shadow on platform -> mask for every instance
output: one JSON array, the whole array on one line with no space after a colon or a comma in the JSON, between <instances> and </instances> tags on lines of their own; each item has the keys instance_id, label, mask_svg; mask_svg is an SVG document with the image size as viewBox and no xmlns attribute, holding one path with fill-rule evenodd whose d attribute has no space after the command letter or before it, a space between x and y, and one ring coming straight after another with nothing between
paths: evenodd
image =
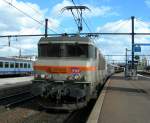
<instances>
[{"instance_id":1,"label":"shadow on platform","mask_svg":"<svg viewBox=\"0 0 150 123\"><path fill-rule=\"evenodd\" d=\"M124 78L124 76L118 76L120 75L116 76L112 76L111 79L112 80L123 80Z\"/></svg>"},{"instance_id":2,"label":"shadow on platform","mask_svg":"<svg viewBox=\"0 0 150 123\"><path fill-rule=\"evenodd\" d=\"M141 93L145 93L146 95L147 92L145 90L141 89L130 88L116 87L109 87L105 90L117 91L124 92L128 92Z\"/></svg>"}]
</instances>

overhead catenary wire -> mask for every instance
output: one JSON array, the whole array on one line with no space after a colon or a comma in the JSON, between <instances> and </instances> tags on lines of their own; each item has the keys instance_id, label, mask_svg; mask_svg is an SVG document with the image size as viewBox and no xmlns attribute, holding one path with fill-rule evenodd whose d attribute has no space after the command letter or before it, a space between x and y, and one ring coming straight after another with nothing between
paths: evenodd
<instances>
[{"instance_id":1,"label":"overhead catenary wire","mask_svg":"<svg viewBox=\"0 0 150 123\"><path fill-rule=\"evenodd\" d=\"M44 16L44 19L48 18L47 17L43 15L45 14L43 14L39 11L33 7L29 4L27 4L29 3L25 4L28 8L32 9L34 12L41 16ZM46 21L40 22L43 24L44 26L44 22ZM50 27L48 24L48 29L49 31ZM23 2L27 2L24 0L23 0ZM61 25L60 25L60 26L64 27ZM50 19L49 21L51 22ZM51 31L51 30L50 29L50 31ZM53 29L53 31L54 31L54 30Z\"/></svg>"},{"instance_id":2,"label":"overhead catenary wire","mask_svg":"<svg viewBox=\"0 0 150 123\"><path fill-rule=\"evenodd\" d=\"M31 9L36 13L39 15L43 16L43 14L33 7L29 4L24 4L27 6ZM23 0L21 1L25 2L27 1Z\"/></svg>"},{"instance_id":3,"label":"overhead catenary wire","mask_svg":"<svg viewBox=\"0 0 150 123\"><path fill-rule=\"evenodd\" d=\"M92 22L91 21L87 16L86 18L84 14L84 17L86 21L90 26L89 27L94 27ZM91 28L90 28L90 32L95 32L93 30L95 29Z\"/></svg>"},{"instance_id":4,"label":"overhead catenary wire","mask_svg":"<svg viewBox=\"0 0 150 123\"><path fill-rule=\"evenodd\" d=\"M90 28L83 17L80 19L82 19L86 26L89 32L91 32L91 29ZM77 8L77 12L78 18L80 15L80 13L78 9ZM76 7L76 5L74 1L75 0L71 0L75 7Z\"/></svg>"},{"instance_id":5,"label":"overhead catenary wire","mask_svg":"<svg viewBox=\"0 0 150 123\"><path fill-rule=\"evenodd\" d=\"M90 33L91 32L92 32L90 28L84 18L83 17L83 22L84 22L86 26Z\"/></svg>"},{"instance_id":6,"label":"overhead catenary wire","mask_svg":"<svg viewBox=\"0 0 150 123\"><path fill-rule=\"evenodd\" d=\"M150 22L142 20L141 18L137 18L136 16L135 21L135 32L139 33L143 32L143 29L145 33L150 33ZM142 42L140 41L147 39L145 40L149 40L149 35L135 35L135 39L139 42L139 41Z\"/></svg>"},{"instance_id":7,"label":"overhead catenary wire","mask_svg":"<svg viewBox=\"0 0 150 123\"><path fill-rule=\"evenodd\" d=\"M113 30L112 29L113 33L114 33L118 34L116 33L121 32L125 30L126 29L122 29L128 24L129 24L129 20L124 20L126 21L118 21L120 22L116 25L118 25L117 28L112 28ZM104 35L102 36L108 39L106 40L115 40L117 38L118 40L119 36L121 38L123 38L121 37L125 35L116 35L117 37L112 37L111 35L106 37L106 35ZM131 33L129 33L129 35L130 37ZM127 37L126 36L126 38L127 38ZM128 38L129 38L129 37L128 37Z\"/></svg>"},{"instance_id":8,"label":"overhead catenary wire","mask_svg":"<svg viewBox=\"0 0 150 123\"><path fill-rule=\"evenodd\" d=\"M91 30L87 23L86 23L85 19L83 18L83 15L81 19L83 20L84 23L84 22L89 32L89 33L92 33L92 31ZM80 13L79 10L77 9L77 13L79 18L80 17ZM96 41L94 37L92 41L94 44L96 44ZM76 7L76 5L75 3L74 0L72 0L73 5L74 4L75 7ZM72 14L74 13L71 10ZM82 24L82 21L81 24ZM74 18L75 18L75 17ZM77 23L77 22L76 22ZM77 24L78 25L78 24Z\"/></svg>"},{"instance_id":9,"label":"overhead catenary wire","mask_svg":"<svg viewBox=\"0 0 150 123\"><path fill-rule=\"evenodd\" d=\"M14 8L20 12L24 15L33 20L39 24L43 26L43 23L36 19L31 16L20 9L18 8L10 2L6 1L8 0L3 0L3 1ZM49 28L48 28L50 31L57 34L57 32Z\"/></svg>"},{"instance_id":10,"label":"overhead catenary wire","mask_svg":"<svg viewBox=\"0 0 150 123\"><path fill-rule=\"evenodd\" d=\"M90 26L93 27L94 27L93 24L90 21L88 21L88 18L84 14L83 21L85 24L89 32L94 32L93 29L90 28ZM89 24L90 26L88 26L87 21L90 22ZM78 0L78 2L77 3L82 3ZM76 3L73 0L74 4ZM81 5L81 4L80 4ZM87 21L86 20L87 20Z\"/></svg>"},{"instance_id":11,"label":"overhead catenary wire","mask_svg":"<svg viewBox=\"0 0 150 123\"><path fill-rule=\"evenodd\" d=\"M43 17L43 21L41 21L41 25L44 25L45 23L44 19L45 20L47 18L49 17L47 17L39 11L33 7L29 4L28 3L26 4L25 5L36 13L42 17ZM50 26L48 24L48 30L52 31L52 30ZM63 27L64 28L60 23L59 26ZM53 32L56 33L56 31L54 29ZM27 1L23 0L24 3ZM12 0L11 3L12 5ZM51 22L50 19L49 21ZM60 29L63 30L65 29ZM57 28L57 30L58 30L58 29ZM54 32L54 31L55 31L55 32Z\"/></svg>"},{"instance_id":12,"label":"overhead catenary wire","mask_svg":"<svg viewBox=\"0 0 150 123\"><path fill-rule=\"evenodd\" d=\"M141 27L147 27L145 28L149 29L148 33L149 31L150 33L150 28L149 24L150 26L150 22L146 22L139 18L134 19L137 20L134 22L138 23L139 27L141 24Z\"/></svg>"},{"instance_id":13,"label":"overhead catenary wire","mask_svg":"<svg viewBox=\"0 0 150 123\"><path fill-rule=\"evenodd\" d=\"M33 7L30 4L25 4L28 7L33 10L34 12L37 13L38 15L40 15L40 16L44 16L44 19L48 18L48 17L44 16L44 14L43 14L39 11ZM63 27L64 28L63 25L59 24L59 26ZM51 27L48 25L48 31ZM22 0L23 2L27 2L25 0ZM42 22L42 24L44 25L44 23L45 21ZM51 20L48 21L51 22ZM64 30L64 29L61 29L61 30ZM59 31L60 31L60 28ZM58 29L57 29L58 30ZM51 30L50 31L51 31ZM54 30L53 31L54 31Z\"/></svg>"}]
</instances>

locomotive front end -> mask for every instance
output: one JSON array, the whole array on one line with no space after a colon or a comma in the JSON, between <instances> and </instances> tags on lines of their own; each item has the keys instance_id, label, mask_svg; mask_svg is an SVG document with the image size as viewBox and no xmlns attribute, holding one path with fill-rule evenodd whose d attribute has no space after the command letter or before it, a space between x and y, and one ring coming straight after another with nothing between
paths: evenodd
<instances>
[{"instance_id":1,"label":"locomotive front end","mask_svg":"<svg viewBox=\"0 0 150 123\"><path fill-rule=\"evenodd\" d=\"M85 106L90 97L91 93L91 82L94 81L95 77L96 68L95 63L96 65L96 60L92 60L96 58L96 51L95 49L87 37L74 37L62 36L60 37L55 37L41 38L40 43L39 41L38 47L39 55L34 67L35 71L35 78L33 82L33 86L32 93L35 95L40 95L43 100L49 100L48 103L54 102L56 104L75 104L73 103L79 104L77 108ZM45 107L48 104L44 102Z\"/></svg>"}]
</instances>

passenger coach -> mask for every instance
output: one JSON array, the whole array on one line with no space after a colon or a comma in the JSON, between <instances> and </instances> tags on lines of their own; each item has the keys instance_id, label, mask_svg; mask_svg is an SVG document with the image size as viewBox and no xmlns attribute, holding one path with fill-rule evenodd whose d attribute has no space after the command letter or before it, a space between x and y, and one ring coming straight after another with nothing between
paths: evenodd
<instances>
[{"instance_id":1,"label":"passenger coach","mask_svg":"<svg viewBox=\"0 0 150 123\"><path fill-rule=\"evenodd\" d=\"M29 75L33 72L32 61L28 60L13 58L0 57L0 73L1 77L3 75Z\"/></svg>"}]
</instances>

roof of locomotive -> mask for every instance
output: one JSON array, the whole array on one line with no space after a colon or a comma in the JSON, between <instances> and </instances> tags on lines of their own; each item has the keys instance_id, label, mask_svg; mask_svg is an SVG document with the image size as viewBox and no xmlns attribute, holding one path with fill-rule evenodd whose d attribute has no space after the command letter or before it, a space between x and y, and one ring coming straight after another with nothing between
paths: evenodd
<instances>
[{"instance_id":1,"label":"roof of locomotive","mask_svg":"<svg viewBox=\"0 0 150 123\"><path fill-rule=\"evenodd\" d=\"M63 41L72 43L73 42L80 42L89 43L92 41L87 37L73 36L59 36L55 37L41 37L40 42L39 40L39 44L43 43L54 42L58 42Z\"/></svg>"}]
</instances>

